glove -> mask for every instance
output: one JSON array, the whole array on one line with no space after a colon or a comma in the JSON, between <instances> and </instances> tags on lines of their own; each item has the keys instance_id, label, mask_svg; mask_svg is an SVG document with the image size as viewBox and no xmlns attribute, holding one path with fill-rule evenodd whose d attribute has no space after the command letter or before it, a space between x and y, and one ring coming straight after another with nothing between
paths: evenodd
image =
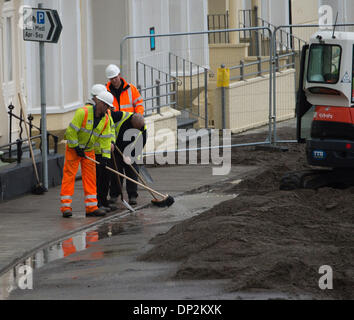
<instances>
[{"instance_id":1,"label":"glove","mask_svg":"<svg viewBox=\"0 0 354 320\"><path fill-rule=\"evenodd\" d=\"M130 157L123 155L123 160L127 165L131 165L132 163L131 159L130 158Z\"/></svg>"},{"instance_id":2,"label":"glove","mask_svg":"<svg viewBox=\"0 0 354 320\"><path fill-rule=\"evenodd\" d=\"M74 148L76 149L75 150L78 156L81 157L85 157L85 154L84 149L83 149L78 146Z\"/></svg>"}]
</instances>

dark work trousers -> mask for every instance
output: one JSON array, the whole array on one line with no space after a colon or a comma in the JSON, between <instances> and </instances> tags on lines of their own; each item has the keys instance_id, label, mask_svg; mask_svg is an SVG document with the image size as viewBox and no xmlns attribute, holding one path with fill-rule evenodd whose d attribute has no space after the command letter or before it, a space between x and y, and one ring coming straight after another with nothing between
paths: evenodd
<instances>
[{"instance_id":1,"label":"dark work trousers","mask_svg":"<svg viewBox=\"0 0 354 320\"><path fill-rule=\"evenodd\" d=\"M114 154L119 172L137 181L137 176L130 166L126 164L121 156L118 152L119 151L115 150ZM117 175L113 173L111 173L110 186L110 197L113 198L117 197L121 195L121 192L119 184L117 180ZM138 198L137 188L137 184L134 183L128 180L126 180L126 188L129 199L133 196ZM121 176L120 179L122 187L123 187L123 183L125 179Z\"/></svg>"},{"instance_id":2,"label":"dark work trousers","mask_svg":"<svg viewBox=\"0 0 354 320\"><path fill-rule=\"evenodd\" d=\"M107 207L108 205L107 197L108 195L110 180L110 171L98 165L96 165L96 177L97 193L98 207L103 206ZM96 161L101 162L102 160L102 155L96 154ZM112 167L112 163L111 165L112 160L110 159L107 164L111 167Z\"/></svg>"}]
</instances>

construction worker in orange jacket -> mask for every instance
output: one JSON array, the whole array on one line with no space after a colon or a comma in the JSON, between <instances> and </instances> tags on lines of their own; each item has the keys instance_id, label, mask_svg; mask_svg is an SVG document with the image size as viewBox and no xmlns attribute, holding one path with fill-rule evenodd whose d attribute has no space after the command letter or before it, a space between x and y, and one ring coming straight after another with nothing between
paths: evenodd
<instances>
[{"instance_id":1,"label":"construction worker in orange jacket","mask_svg":"<svg viewBox=\"0 0 354 320\"><path fill-rule=\"evenodd\" d=\"M95 163L85 157L95 158L95 153L94 146L99 144L102 150L102 158L101 165L105 167L107 163L107 159L110 159L111 153L112 129L108 114L106 112L109 107L113 107L113 97L108 91L102 91L97 97L97 103L95 106L88 104L84 107L77 110L73 119L66 131L65 136L67 143L61 190L61 211L64 218L68 218L72 216L72 197L74 193L75 179L79 164L81 164L82 181L84 190L85 198L86 216L91 216L96 217L105 215L105 211L98 208L97 198L96 175L96 167Z\"/></svg>"},{"instance_id":2,"label":"construction worker in orange jacket","mask_svg":"<svg viewBox=\"0 0 354 320\"><path fill-rule=\"evenodd\" d=\"M106 86L107 90L112 93L114 97L114 101L113 103L114 107L114 111L121 111L135 113L139 113L144 117L144 111L143 100L137 88L133 84L129 83L123 78L120 75L120 71L119 67L113 64L107 66L105 73L106 73L106 77L109 81Z\"/></svg>"}]
</instances>

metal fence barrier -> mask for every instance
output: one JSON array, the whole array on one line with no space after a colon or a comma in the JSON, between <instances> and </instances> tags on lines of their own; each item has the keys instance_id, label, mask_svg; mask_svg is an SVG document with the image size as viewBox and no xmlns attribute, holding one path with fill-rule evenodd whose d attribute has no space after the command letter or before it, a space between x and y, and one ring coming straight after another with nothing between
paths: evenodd
<instances>
[{"instance_id":1,"label":"metal fence barrier","mask_svg":"<svg viewBox=\"0 0 354 320\"><path fill-rule=\"evenodd\" d=\"M245 29L238 28L236 29L210 30L206 31L188 32L148 35L126 36L120 41L120 67L122 76L129 66L128 51L125 56L125 44L130 40L139 40L155 38L156 40L160 38L170 38L188 36L190 40L187 40L192 44L193 50L206 50L206 47L202 47L196 48L193 41L193 36L201 35L212 36L215 34L237 32L243 32ZM186 70L183 77L183 68L177 68L177 72L173 75L173 70L168 72L173 76L181 80L189 79L194 77L196 82L201 81L199 88L201 93L203 87L206 87L204 99L204 109L201 113L203 104L197 99L194 100L199 106L197 112L194 113L201 118L204 118L204 122L205 128L208 128L209 121L208 106L208 92L207 88L209 79L206 71L207 67L196 67L193 63L191 68L191 61L183 57ZM176 92L178 103L176 103L176 107L180 106L180 104L184 105L185 100L187 104L191 97L182 98L179 88L170 91ZM267 30L268 34L272 35L272 30L267 27L253 27L251 28L246 28L246 30L258 31ZM177 59L171 54L169 59L170 61L170 67L174 61ZM201 78L204 75L204 86L202 80L195 76L195 75L199 73ZM152 92L153 87L158 85L155 83L150 85L150 95ZM191 81L182 83L182 86L185 85L187 89ZM269 108L272 104L271 97L269 97ZM177 63L183 67L183 60ZM156 102L156 89L155 87L154 96ZM272 85L271 78L268 86ZM202 98L202 95L197 94L197 96ZM123 66L123 60L127 64ZM152 107L158 109L158 106ZM272 77L272 73L270 73L270 77ZM165 81L164 79L160 84ZM202 70L204 70L204 74L203 74ZM270 63L270 68L272 67ZM164 67L160 69L166 68Z\"/></svg>"},{"instance_id":2,"label":"metal fence barrier","mask_svg":"<svg viewBox=\"0 0 354 320\"><path fill-rule=\"evenodd\" d=\"M195 117L203 119L205 122L205 128L208 128L208 124L205 116L202 116L202 107L207 111L208 97L208 76L210 71L208 68L201 66L173 53L169 53L169 73L174 75L179 81L179 85L182 89L176 94L176 108L186 110ZM204 92L204 103L202 106L200 97L203 90ZM194 96L196 96L196 111L193 107ZM189 90L189 96L185 93ZM182 90L182 94L178 94Z\"/></svg>"},{"instance_id":3,"label":"metal fence barrier","mask_svg":"<svg viewBox=\"0 0 354 320\"><path fill-rule=\"evenodd\" d=\"M263 58L258 55L257 61L248 63L244 63L244 60L241 60L240 65L234 66L229 67L230 71L233 70L240 70L240 75L236 76L230 77L230 81L239 80L244 80L248 77L257 76L261 76L265 73L269 73L271 71L270 68L266 69L262 69L262 64L271 62L271 58ZM295 58L296 52L289 52L291 53L277 54L274 59L275 71L279 71L283 69L291 67L295 67ZM290 56L292 61L284 65L280 65L279 62L282 58L290 58ZM257 72L246 72L245 69L252 66L257 66Z\"/></svg>"},{"instance_id":4,"label":"metal fence barrier","mask_svg":"<svg viewBox=\"0 0 354 320\"><path fill-rule=\"evenodd\" d=\"M254 6L254 9L242 10L239 11L239 22L240 27L245 28L252 26L260 26L269 28L274 31L277 26L269 22L258 16L258 8ZM296 50L300 50L306 41L294 35L291 29L289 31L283 30L279 30L279 36L277 40L277 51L286 52ZM250 43L250 53L253 55L265 55L266 49L264 42L269 41L271 37L266 30L265 30L255 32L256 39ZM252 32L246 30L242 33L243 35L243 39L252 38ZM261 48L253 48L258 45ZM241 34L240 35L240 41L242 41Z\"/></svg>"}]
</instances>

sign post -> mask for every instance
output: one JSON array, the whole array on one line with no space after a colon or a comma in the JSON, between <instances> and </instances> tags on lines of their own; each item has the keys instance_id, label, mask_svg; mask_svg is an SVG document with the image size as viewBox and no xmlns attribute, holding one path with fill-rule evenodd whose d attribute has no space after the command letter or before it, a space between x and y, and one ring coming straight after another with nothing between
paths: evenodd
<instances>
[{"instance_id":1,"label":"sign post","mask_svg":"<svg viewBox=\"0 0 354 320\"><path fill-rule=\"evenodd\" d=\"M52 43L57 43L59 39L62 29L62 25L58 14L56 10L47 9L43 9L43 4L39 3L38 8L28 8L24 9L24 17L27 17L24 21L23 35L24 41L32 41L39 42L40 79L41 112L41 127L42 165L42 173L43 185L46 190L48 190L48 149L47 132L46 109L46 94L45 61L45 48L44 46L45 42Z\"/></svg>"}]
</instances>

